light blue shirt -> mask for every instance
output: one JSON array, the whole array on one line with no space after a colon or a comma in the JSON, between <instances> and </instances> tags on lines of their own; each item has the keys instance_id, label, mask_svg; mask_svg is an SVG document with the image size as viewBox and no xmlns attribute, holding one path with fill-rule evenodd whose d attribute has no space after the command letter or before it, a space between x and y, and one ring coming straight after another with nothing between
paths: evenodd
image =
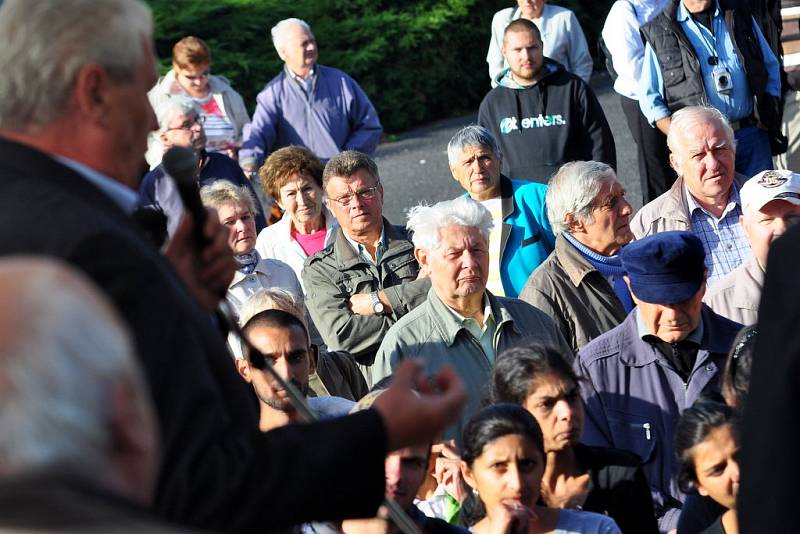
<instances>
[{"instance_id":1,"label":"light blue shirt","mask_svg":"<svg viewBox=\"0 0 800 534\"><path fill-rule=\"evenodd\" d=\"M382 228L379 240L376 246L376 258L372 257L364 245L354 240L344 232L343 233L346 239L350 244L354 251L364 259L376 266L380 263L381 258L387 247L385 234L385 230L382 226Z\"/></svg>"},{"instance_id":2,"label":"light blue shirt","mask_svg":"<svg viewBox=\"0 0 800 534\"><path fill-rule=\"evenodd\" d=\"M111 178L83 164L68 158L53 154L53 158L85 178L113 200L125 213L130 214L135 210L137 204L138 196L133 190Z\"/></svg>"},{"instance_id":3,"label":"light blue shirt","mask_svg":"<svg viewBox=\"0 0 800 534\"><path fill-rule=\"evenodd\" d=\"M677 21L693 48L698 59L706 92L707 104L721 111L731 122L748 117L753 113L753 96L750 91L744 67L739 60L723 17L717 4L712 22L713 34L704 26L695 21L681 1L677 11ZM672 115L666 104L664 82L655 52L648 43L645 47L645 52L640 83L640 108L647 119L653 126L657 120ZM780 83L779 64L754 19L753 28L764 56L764 61L768 74L766 92L774 96L780 96ZM718 67L727 67L732 83L732 90L726 94L719 94L715 88L713 73L714 66L710 65L708 59L713 56L719 57Z\"/></svg>"},{"instance_id":4,"label":"light blue shirt","mask_svg":"<svg viewBox=\"0 0 800 534\"><path fill-rule=\"evenodd\" d=\"M716 217L697 203L684 184L684 192L690 217L691 232L700 239L703 245L705 253L705 265L708 270L707 277L707 286L710 287L724 276L738 267L751 257L751 248L739 218L742 214L741 203L738 191L734 183L731 187L728 202L720 217Z\"/></svg>"}]
</instances>

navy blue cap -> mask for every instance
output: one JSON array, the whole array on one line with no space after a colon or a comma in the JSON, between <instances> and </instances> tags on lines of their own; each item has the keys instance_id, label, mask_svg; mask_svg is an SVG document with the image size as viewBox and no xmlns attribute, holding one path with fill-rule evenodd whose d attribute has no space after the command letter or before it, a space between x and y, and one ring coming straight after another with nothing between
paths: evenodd
<instances>
[{"instance_id":1,"label":"navy blue cap","mask_svg":"<svg viewBox=\"0 0 800 534\"><path fill-rule=\"evenodd\" d=\"M621 261L629 279L632 292L641 301L658 304L674 304L685 301L695 295L705 281L705 254L701 240L691 233L682 231L670 231L659 233L633 242L622 248Z\"/></svg>"}]
</instances>

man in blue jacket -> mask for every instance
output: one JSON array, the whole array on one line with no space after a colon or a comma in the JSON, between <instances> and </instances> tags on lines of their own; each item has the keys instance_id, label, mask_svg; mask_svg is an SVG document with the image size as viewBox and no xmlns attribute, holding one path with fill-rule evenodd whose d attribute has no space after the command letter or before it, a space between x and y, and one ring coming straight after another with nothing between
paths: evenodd
<instances>
[{"instance_id":1,"label":"man in blue jacket","mask_svg":"<svg viewBox=\"0 0 800 534\"><path fill-rule=\"evenodd\" d=\"M473 200L480 202L491 213L494 225L489 240L490 261L487 288L496 296L517 297L533 270L546 259L554 247L555 239L545 210L545 196L547 188L545 184L512 180L501 174L502 153L490 131L481 126L469 125L457 132L450 140L447 151L450 169L453 177Z\"/></svg>"},{"instance_id":2,"label":"man in blue jacket","mask_svg":"<svg viewBox=\"0 0 800 534\"><path fill-rule=\"evenodd\" d=\"M288 145L300 145L309 148L324 162L346 149L373 155L383 130L375 109L367 96L356 81L340 70L317 64L318 47L309 25L300 19L290 18L281 21L272 28L271 33L276 50L285 64L281 72L270 81L258 96L250 133L238 155L245 172L256 170L272 151Z\"/></svg>"},{"instance_id":3,"label":"man in blue jacket","mask_svg":"<svg viewBox=\"0 0 800 534\"><path fill-rule=\"evenodd\" d=\"M639 455L650 486L661 532L668 532L676 528L684 495L679 491L676 480L677 466L673 440L675 427L682 412L702 394L719 391L719 376L728 352L741 325L716 314L702 302L705 291L706 269L704 263L705 252L699 238L689 232L667 231L633 242L622 249L621 257L631 295L637 306L619 326L596 338L580 350L574 364L576 372L585 379L581 383L582 395L586 404L586 419L582 441L587 445L613 447L631 451Z\"/></svg>"}]
</instances>

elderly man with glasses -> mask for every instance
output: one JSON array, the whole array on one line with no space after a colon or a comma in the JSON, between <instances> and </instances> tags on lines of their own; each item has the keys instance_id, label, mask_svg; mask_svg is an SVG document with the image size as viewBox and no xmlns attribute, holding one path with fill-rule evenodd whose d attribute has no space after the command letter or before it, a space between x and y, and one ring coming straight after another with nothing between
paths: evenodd
<instances>
[{"instance_id":1,"label":"elderly man with glasses","mask_svg":"<svg viewBox=\"0 0 800 534\"><path fill-rule=\"evenodd\" d=\"M389 328L401 317L423 301L430 287L430 282L422 275L414 254L414 248L403 228L393 226L383 216L383 191L376 164L365 154L355 151L345 151L329 160L323 174L323 186L329 208L339 223L333 242L324 249L306 260L302 273L309 313L329 349L347 351L355 357L370 387L370 370L378 347Z\"/></svg>"},{"instance_id":2,"label":"elderly man with glasses","mask_svg":"<svg viewBox=\"0 0 800 534\"><path fill-rule=\"evenodd\" d=\"M191 148L196 152L199 169L198 187L208 186L220 179L227 180L238 186L246 187L254 198L258 198L251 182L247 179L236 161L221 153L207 152L205 148L206 138L203 125L204 119L197 104L190 97L176 96L164 102L156 109L159 127L156 133L165 151L173 147L184 147ZM179 223L183 209L182 203L172 180L164 180L165 174L161 163L143 177L139 190L139 206L160 211L166 216L167 232L171 237ZM267 226L262 206L258 204L254 213L257 232Z\"/></svg>"}]
</instances>

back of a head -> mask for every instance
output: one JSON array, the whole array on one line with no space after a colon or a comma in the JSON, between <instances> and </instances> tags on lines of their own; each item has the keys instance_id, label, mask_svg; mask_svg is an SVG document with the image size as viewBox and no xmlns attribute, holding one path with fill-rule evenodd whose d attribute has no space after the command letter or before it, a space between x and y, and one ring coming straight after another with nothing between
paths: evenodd
<instances>
[{"instance_id":1,"label":"back of a head","mask_svg":"<svg viewBox=\"0 0 800 534\"><path fill-rule=\"evenodd\" d=\"M756 325L745 326L739 333L734 340L726 361L723 376L722 393L727 403L741 412L744 410L749 393L752 361L755 350L757 335L757 329Z\"/></svg>"},{"instance_id":2,"label":"back of a head","mask_svg":"<svg viewBox=\"0 0 800 534\"><path fill-rule=\"evenodd\" d=\"M0 78L0 129L27 132L46 125L67 111L67 104L78 72L86 65L97 64L104 68L114 80L122 82L134 79L136 67L143 63L145 51L144 44L152 38L152 18L149 8L138 0L44 0L4 0L0 6L0 63L3 67L3 74Z\"/></svg>"},{"instance_id":3,"label":"back of a head","mask_svg":"<svg viewBox=\"0 0 800 534\"><path fill-rule=\"evenodd\" d=\"M148 394L135 361L130 335L106 298L85 278L65 265L48 260L21 257L0 260L0 301L16 303L0 309L0 418L0 479L56 470L77 473L119 492L130 498L148 499L156 468L156 434L154 417ZM120 386L127 390L135 407L126 407L138 415L151 450L138 469L145 489L119 485L119 473L114 472L112 458L119 436L111 422L115 414L115 388Z\"/></svg>"}]
</instances>

